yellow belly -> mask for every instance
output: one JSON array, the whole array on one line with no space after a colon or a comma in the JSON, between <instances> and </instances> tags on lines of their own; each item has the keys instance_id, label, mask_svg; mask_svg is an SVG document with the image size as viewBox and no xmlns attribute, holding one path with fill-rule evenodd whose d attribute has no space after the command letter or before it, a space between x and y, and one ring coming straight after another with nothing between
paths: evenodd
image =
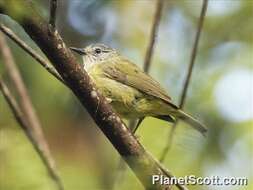
<instances>
[{"instance_id":1,"label":"yellow belly","mask_svg":"<svg viewBox=\"0 0 253 190\"><path fill-rule=\"evenodd\" d=\"M138 118L146 116L168 115L173 108L160 99L154 97L143 93L136 89L113 80L106 77L102 77L98 75L92 75L92 79L98 89L102 95L109 99L114 110L118 113L123 117L128 118Z\"/></svg>"}]
</instances>

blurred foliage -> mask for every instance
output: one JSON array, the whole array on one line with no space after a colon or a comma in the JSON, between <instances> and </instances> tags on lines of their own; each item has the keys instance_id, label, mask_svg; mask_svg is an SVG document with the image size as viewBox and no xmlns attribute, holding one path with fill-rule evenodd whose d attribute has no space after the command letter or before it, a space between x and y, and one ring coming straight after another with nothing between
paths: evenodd
<instances>
[{"instance_id":1,"label":"blurred foliage","mask_svg":"<svg viewBox=\"0 0 253 190\"><path fill-rule=\"evenodd\" d=\"M190 186L190 189L229 189L233 190L246 189L252 189L253 169L252 157L253 95L253 21L253 0L210 0L203 31L200 41L199 50L187 99L185 110L201 120L209 129L207 138L202 137L187 126L181 123L176 130L173 145L166 159L165 164L176 176L194 175L198 176L247 177L250 183L247 187L243 186ZM118 162L118 154L99 130L75 97L70 91L51 76L28 55L12 42L8 40L41 121L52 152L57 162L57 166L66 188L78 190L85 189L110 189ZM131 60L142 67L154 10L154 1L144 0L140 1L128 0L117 1L113 0L89 0L85 1L77 0L59 0L57 26L67 45L80 47L95 42L104 42L116 48ZM163 13L155 50L151 73L169 92L174 102L178 103L189 60L201 4L200 0L186 0L178 1L165 1ZM1 95L0 105L0 189L7 190L52 190L56 189L53 183L48 176L44 167L27 139L15 121L7 105ZM151 118L146 118L137 134L140 140L147 149L158 159L167 140L171 124ZM131 171L127 169L125 176L117 185L116 189L141 189L141 185ZM14 21L0 14L0 21L4 23L11 28L32 47L41 53L34 43ZM43 17L48 18L49 6L48 1L37 0L38 10ZM217 88L227 75L233 76L223 89ZM5 72L0 55L0 72L7 82L8 77ZM15 4L14 9L20 9Z\"/></svg>"}]
</instances>

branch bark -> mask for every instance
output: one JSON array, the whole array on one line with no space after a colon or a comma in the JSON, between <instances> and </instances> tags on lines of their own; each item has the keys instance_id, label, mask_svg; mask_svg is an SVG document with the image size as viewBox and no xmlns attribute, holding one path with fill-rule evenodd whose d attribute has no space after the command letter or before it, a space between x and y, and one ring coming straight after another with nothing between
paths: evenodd
<instances>
[{"instance_id":1,"label":"branch bark","mask_svg":"<svg viewBox=\"0 0 253 190\"><path fill-rule=\"evenodd\" d=\"M121 120L117 114L113 112L111 107L107 102L104 97L99 94L88 75L76 61L69 49L67 49L65 44L57 31L52 31L47 23L32 9L27 1L19 1L18 4L30 14L17 15L14 11L9 11L7 6L0 3L0 11L16 19L23 27L28 34L42 50L55 67L58 72L62 77L72 91L77 97L90 114L98 126L125 160L132 170L134 172L146 189L160 189L171 188L158 184L152 185L151 180L152 175L164 175L164 172L157 166L156 162L132 134Z\"/></svg>"},{"instance_id":2,"label":"branch bark","mask_svg":"<svg viewBox=\"0 0 253 190\"><path fill-rule=\"evenodd\" d=\"M35 145L39 151L39 155L42 159L47 169L49 174L58 186L60 190L62 190L63 186L57 171L56 170L55 162L51 154L46 140L43 133L40 122L34 109L26 88L21 76L16 65L10 49L9 48L2 34L0 34L0 50L2 54L4 60L3 62L6 68L6 70L15 88L20 99L20 105L21 109L24 114L23 120L24 118L28 124L24 126L26 126L26 132L29 132L33 139L32 143L35 143Z\"/></svg>"},{"instance_id":3,"label":"branch bark","mask_svg":"<svg viewBox=\"0 0 253 190\"><path fill-rule=\"evenodd\" d=\"M180 99L179 108L182 109L183 109L190 81L192 74L193 69L197 53L199 41L205 17L208 4L208 0L203 0L203 2L199 20L198 22L196 35L195 38L191 54L190 61L185 81L184 82L182 93ZM177 120L173 125L171 131L170 131L167 143L161 155L160 160L162 162L163 162L170 148L172 143L173 137L174 132L178 122Z\"/></svg>"},{"instance_id":4,"label":"branch bark","mask_svg":"<svg viewBox=\"0 0 253 190\"><path fill-rule=\"evenodd\" d=\"M57 5L57 0L50 0L50 14L49 23L54 30L56 26L56 19Z\"/></svg>"}]
</instances>

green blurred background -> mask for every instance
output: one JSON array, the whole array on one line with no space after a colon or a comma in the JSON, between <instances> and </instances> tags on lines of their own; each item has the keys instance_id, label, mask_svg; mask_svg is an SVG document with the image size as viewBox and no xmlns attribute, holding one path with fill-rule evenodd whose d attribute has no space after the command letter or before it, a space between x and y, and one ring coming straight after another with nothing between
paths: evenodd
<instances>
[{"instance_id":1,"label":"green blurred background","mask_svg":"<svg viewBox=\"0 0 253 190\"><path fill-rule=\"evenodd\" d=\"M195 66L185 106L185 110L193 115L208 126L207 139L181 122L176 130L173 143L164 164L177 176L193 175L205 177L216 175L222 177L247 177L249 181L249 186L189 186L189 189L226 190L252 189L253 169L252 153L253 97L253 0L210 0ZM41 122L52 153L55 158L60 175L64 183L66 190L105 190L110 189L118 164L119 156L110 143L100 131L72 93L56 80L13 42L8 40L10 46L27 87ZM95 42L102 42L116 48L124 55L141 67L143 62L150 32L155 5L155 1L147 0L107 0L59 0L59 6L57 18L57 28L68 46L82 47ZM171 96L174 102L178 104L188 66L202 1L198 0L165 0L164 7L152 63L150 74L159 81ZM13 117L9 108L1 95L0 98L0 190L52 190L56 189L40 159ZM159 158L166 143L171 125L158 119L146 118L137 133L141 142L155 157ZM124 176L118 179L114 189L142 189L141 185L128 167ZM4 23L11 28L30 45L40 52L34 43L14 21L0 14L0 21ZM36 0L38 10L43 17L48 18L49 5L47 0ZM1 75L8 81L2 62L0 55L0 67Z\"/></svg>"}]
</instances>

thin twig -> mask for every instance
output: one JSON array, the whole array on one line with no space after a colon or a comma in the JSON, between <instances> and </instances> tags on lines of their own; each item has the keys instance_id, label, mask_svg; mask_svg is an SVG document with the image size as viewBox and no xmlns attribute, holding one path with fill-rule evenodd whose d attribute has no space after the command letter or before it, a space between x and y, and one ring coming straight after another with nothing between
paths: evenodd
<instances>
[{"instance_id":1,"label":"thin twig","mask_svg":"<svg viewBox=\"0 0 253 190\"><path fill-rule=\"evenodd\" d=\"M56 20L57 6L57 0L50 0L50 14L49 23L53 30L54 29L55 29L56 24Z\"/></svg>"},{"instance_id":2,"label":"thin twig","mask_svg":"<svg viewBox=\"0 0 253 190\"><path fill-rule=\"evenodd\" d=\"M31 101L24 83L21 76L15 63L11 52L2 34L0 34L0 50L2 54L4 60L3 62L6 68L6 70L14 86L17 93L20 98L20 106L21 110L24 114L24 117L28 125L27 129L33 137L34 141L40 149L41 153L40 156L44 156L43 157L46 161L45 163L49 173L53 180L59 185L59 189L62 189L62 184L57 173L55 166L55 162L51 154L46 140L43 134L40 122L37 115L36 114Z\"/></svg>"},{"instance_id":3,"label":"thin twig","mask_svg":"<svg viewBox=\"0 0 253 190\"><path fill-rule=\"evenodd\" d=\"M149 71L150 66L152 58L154 47L155 42L158 31L159 25L161 19L162 11L164 0L156 0L156 6L155 13L153 18L154 18L152 25L150 38L149 39L149 43L146 52L144 63L144 71L148 73Z\"/></svg>"},{"instance_id":4,"label":"thin twig","mask_svg":"<svg viewBox=\"0 0 253 190\"><path fill-rule=\"evenodd\" d=\"M144 71L148 74L151 63L155 43L161 17L164 0L156 0L156 4L155 11L153 18L153 21L151 29L151 33L149 39L148 45L146 51L143 67ZM121 157L119 160L116 174L112 183L112 190L115 186L115 182L117 181L121 181L120 177L122 177L124 172L126 168L124 160ZM144 119L144 117L141 118L136 120L130 120L129 125L129 127L133 134L135 134L139 127L141 123Z\"/></svg>"},{"instance_id":5,"label":"thin twig","mask_svg":"<svg viewBox=\"0 0 253 190\"><path fill-rule=\"evenodd\" d=\"M30 128L30 127L26 119L25 120L25 116L23 113L15 100L15 99L1 78L0 76L0 91L2 91L2 93L10 108L15 118L21 127L27 137L30 141L36 151L52 177L53 177L53 179L57 184L59 188L59 190L63 190L64 189L61 182L59 177L58 174L55 173L55 171L50 165L43 149L34 137L34 135Z\"/></svg>"},{"instance_id":6,"label":"thin twig","mask_svg":"<svg viewBox=\"0 0 253 190\"><path fill-rule=\"evenodd\" d=\"M190 63L189 63L187 75L183 86L183 90L181 95L180 100L179 108L181 109L185 106L184 105L186 98L187 92L192 74L193 69L196 57L197 54L199 41L205 17L208 4L208 0L203 0L203 2L199 20L198 22L197 29L193 46L190 59ZM173 135L174 132L178 122L176 121L173 125L171 130L169 136L166 147L164 149L161 156L160 161L163 162L171 146Z\"/></svg>"},{"instance_id":7,"label":"thin twig","mask_svg":"<svg viewBox=\"0 0 253 190\"><path fill-rule=\"evenodd\" d=\"M193 69L196 57L197 54L199 41L201 33L202 30L205 17L208 3L208 0L203 0L203 3L201 12L198 25L194 43L193 46L191 55L190 62L188 69L187 75L184 83L184 87L181 95L179 108L183 108L185 101L187 93L187 92L189 85L192 74Z\"/></svg>"},{"instance_id":8,"label":"thin twig","mask_svg":"<svg viewBox=\"0 0 253 190\"><path fill-rule=\"evenodd\" d=\"M49 64L46 60L30 47L14 33L11 29L7 27L2 24L0 24L0 30L17 44L25 51L31 56L39 63L50 73L60 81L65 84L64 80L61 77L58 73L54 68L54 67Z\"/></svg>"},{"instance_id":9,"label":"thin twig","mask_svg":"<svg viewBox=\"0 0 253 190\"><path fill-rule=\"evenodd\" d=\"M143 68L146 73L148 73L150 68L152 57L154 49L154 46L156 41L156 37L158 32L159 24L161 19L163 4L164 4L164 0L156 0L156 6L151 29L151 34L149 38L149 42L147 48L145 57L144 61ZM138 129L138 128L143 120L145 119L141 117L137 123L137 127L136 125L133 129L134 134Z\"/></svg>"}]
</instances>

